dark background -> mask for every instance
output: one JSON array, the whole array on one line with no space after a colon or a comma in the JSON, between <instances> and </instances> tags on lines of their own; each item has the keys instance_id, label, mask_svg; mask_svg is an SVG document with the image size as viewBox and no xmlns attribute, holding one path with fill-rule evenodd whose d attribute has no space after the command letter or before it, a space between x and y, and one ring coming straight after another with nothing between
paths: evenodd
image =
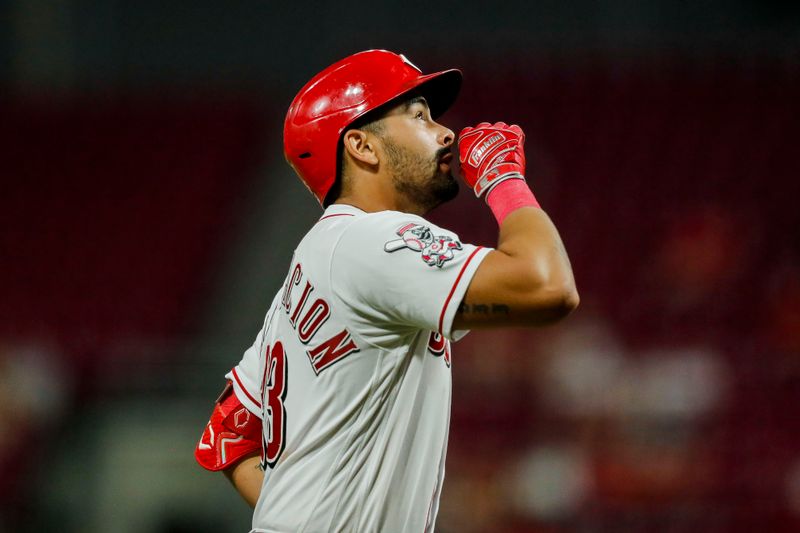
<instances>
[{"instance_id":1,"label":"dark background","mask_svg":"<svg viewBox=\"0 0 800 533\"><path fill-rule=\"evenodd\" d=\"M0 531L126 532L247 531L251 513L220 475L200 470L191 455L227 371L251 342L288 265L293 247L321 212L282 158L282 119L294 94L312 75L343 56L372 47L402 52L426 72L458 66L466 76L461 98L442 121L454 130L483 120L517 122L527 131L528 181L562 233L572 260L583 304L567 322L541 331L475 332L453 347L454 399L446 480L438 532L735 532L800 530L800 227L797 145L800 141L800 9L783 2L730 1L424 2L185 2L61 0L0 2L0 523ZM430 214L433 221L457 231L463 240L493 246L497 227L485 206L464 190L456 201Z\"/></svg>"}]
</instances>

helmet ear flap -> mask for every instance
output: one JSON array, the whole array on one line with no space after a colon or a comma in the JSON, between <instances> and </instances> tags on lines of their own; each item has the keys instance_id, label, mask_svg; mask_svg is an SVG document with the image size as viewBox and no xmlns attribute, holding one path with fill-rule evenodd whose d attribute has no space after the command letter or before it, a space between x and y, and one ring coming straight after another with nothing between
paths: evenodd
<instances>
[{"instance_id":1,"label":"helmet ear flap","mask_svg":"<svg viewBox=\"0 0 800 533\"><path fill-rule=\"evenodd\" d=\"M327 206L339 196L341 189L340 171L342 166L342 152L341 137L345 130L391 101L411 91L418 90L426 97L434 117L440 115L452 104L460 88L461 74L455 69L424 75L406 57L384 50L368 50L348 57L330 66L315 76L298 92L288 110L284 124L284 153L287 160L303 182L323 206Z\"/></svg>"}]
</instances>

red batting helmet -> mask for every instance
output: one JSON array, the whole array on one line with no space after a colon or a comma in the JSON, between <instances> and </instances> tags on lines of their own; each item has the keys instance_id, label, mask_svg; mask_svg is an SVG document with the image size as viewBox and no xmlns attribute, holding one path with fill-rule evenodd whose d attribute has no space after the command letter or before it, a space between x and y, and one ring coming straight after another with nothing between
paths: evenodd
<instances>
[{"instance_id":1,"label":"red batting helmet","mask_svg":"<svg viewBox=\"0 0 800 533\"><path fill-rule=\"evenodd\" d=\"M330 66L311 79L297 94L288 110L284 125L284 156L307 187L323 205L327 194L336 181L338 168L337 158L339 141L346 128L365 114L410 91L416 90L426 98L433 118L437 118L453 103L461 85L461 73L457 68L425 75L403 55L383 50L368 50L350 56Z\"/></svg>"}]
</instances>

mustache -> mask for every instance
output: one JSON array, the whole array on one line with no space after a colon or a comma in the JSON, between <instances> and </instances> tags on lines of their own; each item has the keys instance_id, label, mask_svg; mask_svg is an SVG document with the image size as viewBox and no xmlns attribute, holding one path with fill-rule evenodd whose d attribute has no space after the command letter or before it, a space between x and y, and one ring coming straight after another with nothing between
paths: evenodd
<instances>
[{"instance_id":1,"label":"mustache","mask_svg":"<svg viewBox=\"0 0 800 533\"><path fill-rule=\"evenodd\" d=\"M444 147L436 152L436 158L437 162L439 160L446 155L450 153L451 153L451 147Z\"/></svg>"}]
</instances>

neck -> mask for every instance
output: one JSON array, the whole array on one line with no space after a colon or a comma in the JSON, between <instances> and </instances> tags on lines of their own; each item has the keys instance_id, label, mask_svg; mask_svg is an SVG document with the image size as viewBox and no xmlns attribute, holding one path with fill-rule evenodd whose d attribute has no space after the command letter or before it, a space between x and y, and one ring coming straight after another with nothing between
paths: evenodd
<instances>
[{"instance_id":1,"label":"neck","mask_svg":"<svg viewBox=\"0 0 800 533\"><path fill-rule=\"evenodd\" d=\"M348 180L350 185L339 197L334 203L351 205L369 213L389 210L421 215L425 213L424 209L412 202L404 195L396 190L390 178L373 175L365 178L361 176Z\"/></svg>"},{"instance_id":2,"label":"neck","mask_svg":"<svg viewBox=\"0 0 800 533\"><path fill-rule=\"evenodd\" d=\"M353 194L349 195L341 195L333 204L343 204L355 207L369 213L384 211L388 210L409 213L417 215L424 215L425 211L406 202L400 201L403 199L396 197L390 200L368 197L364 197L364 195L358 195Z\"/></svg>"}]
</instances>

